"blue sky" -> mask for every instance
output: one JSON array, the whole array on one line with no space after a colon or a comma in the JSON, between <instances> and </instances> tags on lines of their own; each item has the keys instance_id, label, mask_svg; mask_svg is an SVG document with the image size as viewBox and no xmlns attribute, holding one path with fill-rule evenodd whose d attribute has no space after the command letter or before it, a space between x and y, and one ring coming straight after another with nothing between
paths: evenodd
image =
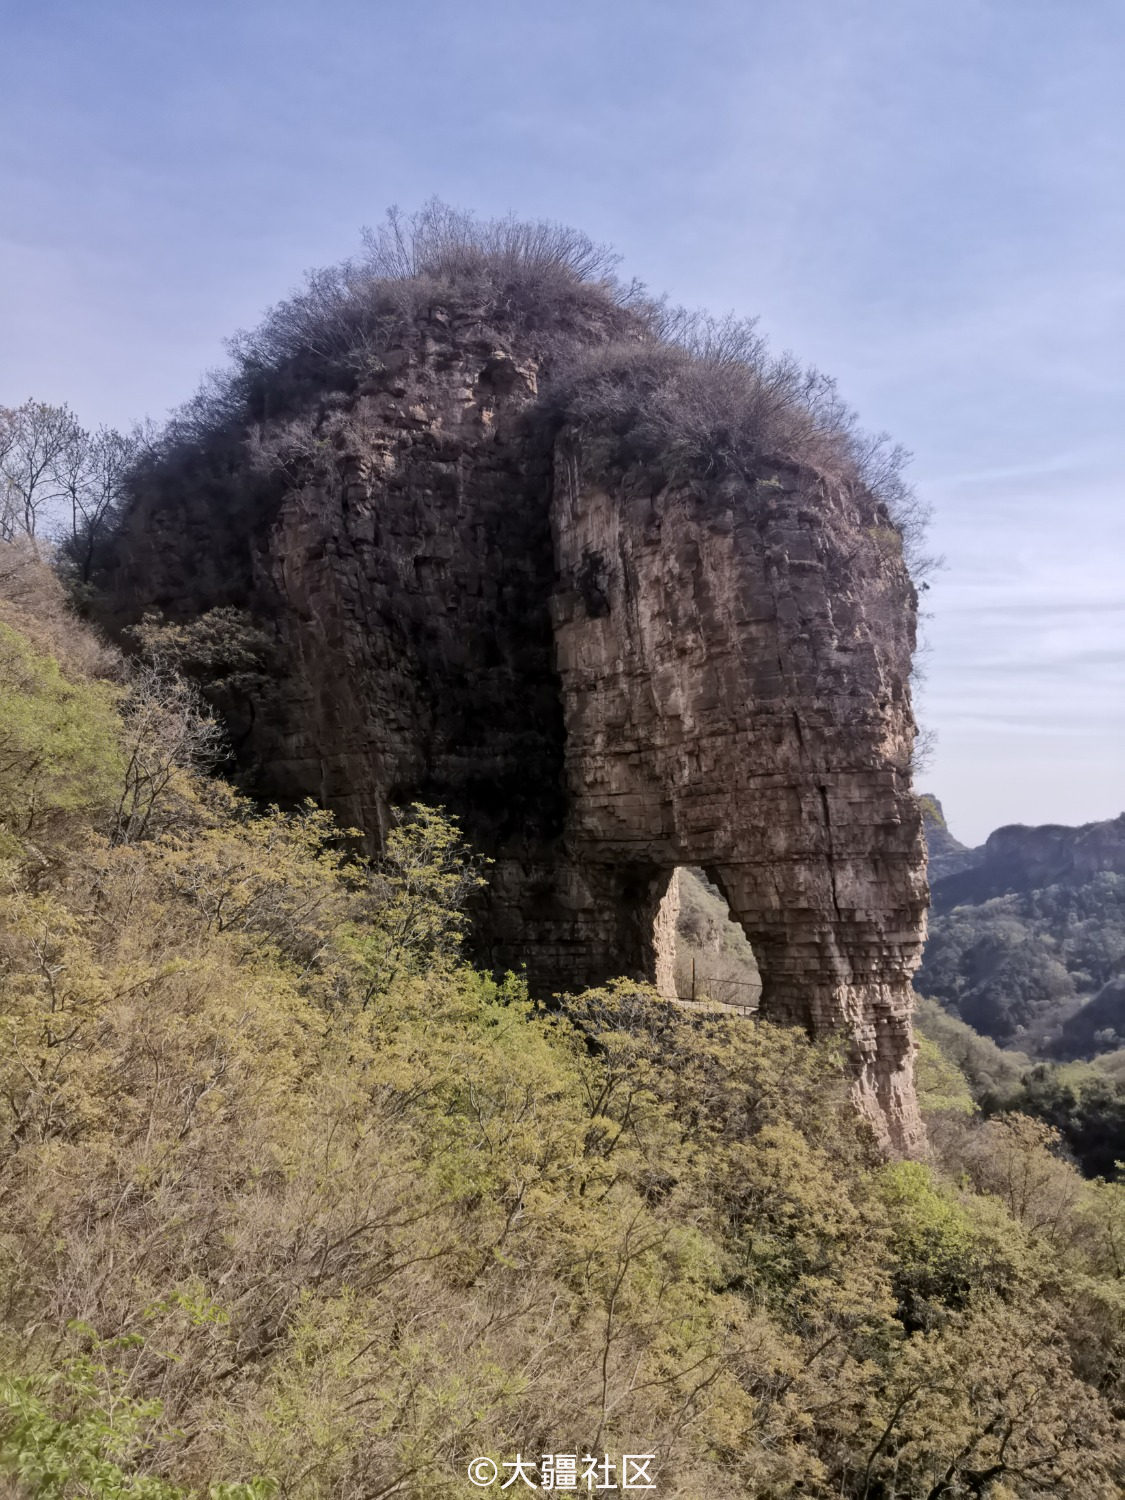
<instances>
[{"instance_id":1,"label":"blue sky","mask_svg":"<svg viewBox=\"0 0 1125 1500\"><path fill-rule=\"evenodd\" d=\"M1082 821L1122 811L1125 728L1125 443L1121 402L1125 333L1125 5L1119 0L576 0L465 3L310 0L0 0L0 403L67 400L87 423L164 416L222 356L222 340L291 288L306 268L343 258L392 202L409 209L435 194L461 207L565 220L617 246L627 271L683 303L758 315L774 343L833 373L869 427L887 429L914 451L913 480L934 509L933 545L948 562L925 597L929 648L919 710L939 740L925 783L942 797L954 832L973 843L1002 822Z\"/></svg>"}]
</instances>

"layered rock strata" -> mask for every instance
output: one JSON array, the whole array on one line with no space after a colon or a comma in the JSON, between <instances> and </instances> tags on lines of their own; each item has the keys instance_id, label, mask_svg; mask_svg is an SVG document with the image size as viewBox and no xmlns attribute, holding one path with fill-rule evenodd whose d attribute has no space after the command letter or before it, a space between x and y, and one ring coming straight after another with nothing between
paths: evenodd
<instances>
[{"instance_id":1,"label":"layered rock strata","mask_svg":"<svg viewBox=\"0 0 1125 1500\"><path fill-rule=\"evenodd\" d=\"M655 977L659 905L676 865L702 865L751 939L762 976L762 1015L850 1039L858 1102L892 1146L910 1151L921 1139L912 1081L909 978L921 952L926 894L920 820L908 774L913 731L908 689L916 601L887 512L858 484L764 459L736 477L679 473L629 455L612 433L547 406L540 388L549 373L518 339L488 332L478 312L434 304L403 320L361 382L305 408L300 425L266 421L253 440L264 480L228 474L221 502L213 484L151 474L134 499L118 543L112 591L118 621L155 609L181 620L222 604L246 610L274 639L271 680L258 676L227 705L247 783L282 801L313 795L379 842L394 806L417 799L440 802L462 817L468 838L495 860L489 894L474 926L479 958L499 968L524 964L537 991L570 990L620 974Z\"/></svg>"}]
</instances>

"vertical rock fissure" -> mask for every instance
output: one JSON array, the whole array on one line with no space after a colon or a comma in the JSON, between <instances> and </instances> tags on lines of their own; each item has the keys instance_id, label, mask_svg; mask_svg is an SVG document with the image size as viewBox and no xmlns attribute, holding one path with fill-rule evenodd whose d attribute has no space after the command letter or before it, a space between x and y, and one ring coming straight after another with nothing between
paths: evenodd
<instances>
[{"instance_id":1,"label":"vertical rock fissure","mask_svg":"<svg viewBox=\"0 0 1125 1500\"><path fill-rule=\"evenodd\" d=\"M843 914L839 903L835 852L828 792L824 784L817 787L822 808L826 834L826 856L834 910L838 920L842 920Z\"/></svg>"},{"instance_id":2,"label":"vertical rock fissure","mask_svg":"<svg viewBox=\"0 0 1125 1500\"><path fill-rule=\"evenodd\" d=\"M802 756L805 754L805 743L803 729L801 724L800 717L795 708L792 712L792 719L796 741ZM780 655L778 657L778 664L779 674L783 671Z\"/></svg>"}]
</instances>

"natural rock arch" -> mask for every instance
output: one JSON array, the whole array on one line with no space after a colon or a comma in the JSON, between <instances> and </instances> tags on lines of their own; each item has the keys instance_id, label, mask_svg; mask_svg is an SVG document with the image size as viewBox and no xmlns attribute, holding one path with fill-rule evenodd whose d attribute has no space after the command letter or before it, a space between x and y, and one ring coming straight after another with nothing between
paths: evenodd
<instances>
[{"instance_id":1,"label":"natural rock arch","mask_svg":"<svg viewBox=\"0 0 1125 1500\"><path fill-rule=\"evenodd\" d=\"M763 1016L851 1038L858 1102L890 1143L911 1150L921 1136L911 1076L910 976L921 951L926 893L920 817L910 788L911 715L908 686L916 601L887 512L858 481L767 457L713 472L631 452L614 429L545 408L542 359L468 310L437 301L399 319L361 381L305 409L309 458L292 459L283 421L258 426L256 445L272 456L266 479L255 478L237 446L191 469L155 466L139 485L117 543L110 593L119 624L153 607L182 620L222 604L246 610L273 639L273 666L226 702L247 783L275 798L319 797L377 841L394 804L422 798L459 812L469 837L495 859L491 889L475 929L480 956L498 967L523 964L538 990L572 989L622 973L654 978L653 921L672 869L687 863L713 871L760 961Z\"/></svg>"}]
</instances>

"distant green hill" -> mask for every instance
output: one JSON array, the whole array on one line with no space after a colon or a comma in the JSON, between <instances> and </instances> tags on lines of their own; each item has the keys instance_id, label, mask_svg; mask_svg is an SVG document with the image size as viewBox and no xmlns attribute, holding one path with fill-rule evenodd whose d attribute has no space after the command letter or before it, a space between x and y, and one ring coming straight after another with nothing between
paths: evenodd
<instances>
[{"instance_id":1,"label":"distant green hill","mask_svg":"<svg viewBox=\"0 0 1125 1500\"><path fill-rule=\"evenodd\" d=\"M923 799L936 808L939 822L927 810L927 836L931 851L932 908L929 937L915 986L985 1035L1040 1057L1091 1057L1125 1045L1125 816L1081 826L1005 827L994 832L979 850L967 850L948 834L936 799Z\"/></svg>"}]
</instances>

